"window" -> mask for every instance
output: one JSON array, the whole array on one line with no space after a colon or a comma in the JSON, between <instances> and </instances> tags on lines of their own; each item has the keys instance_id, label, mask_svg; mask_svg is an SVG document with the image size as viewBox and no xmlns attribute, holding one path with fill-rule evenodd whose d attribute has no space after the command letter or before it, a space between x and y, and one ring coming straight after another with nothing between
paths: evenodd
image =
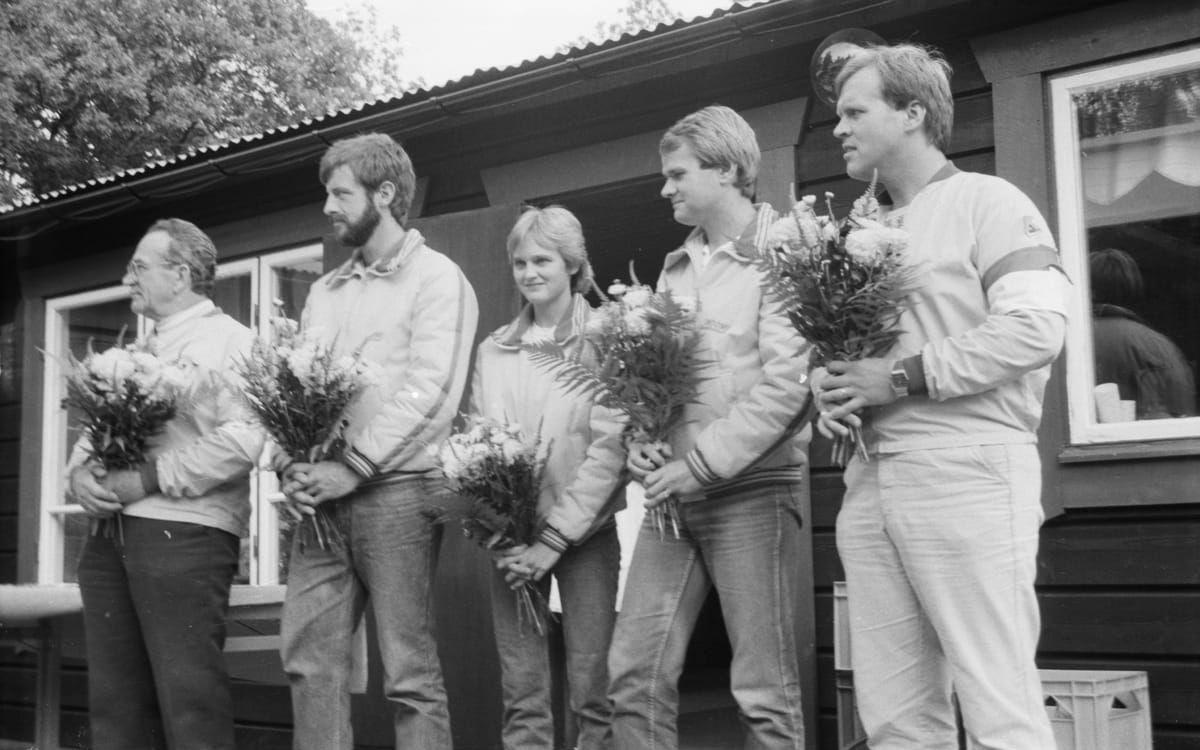
<instances>
[{"instance_id":1,"label":"window","mask_svg":"<svg viewBox=\"0 0 1200 750\"><path fill-rule=\"evenodd\" d=\"M1066 357L1071 444L1080 445L1200 437L1200 413L1197 401L1197 365L1200 360L1200 47L1059 75L1049 80L1059 215L1059 236L1065 266L1077 290L1068 333Z\"/></svg>"},{"instance_id":2,"label":"window","mask_svg":"<svg viewBox=\"0 0 1200 750\"><path fill-rule=\"evenodd\" d=\"M79 506L64 501L63 471L74 440L73 416L59 406L65 393L63 366L69 352L79 358L85 355L90 341L98 351L115 344L124 330L126 342L145 330L148 322L130 312L128 289L118 286L48 300L45 329L45 376L43 388L43 440L38 581L42 583L75 582L75 562L90 524ZM310 287L322 272L322 247L316 245L220 264L212 299L227 313L263 336L271 336L270 318L278 314L298 320ZM277 514L268 501L279 494L275 475L265 468L266 455L251 476L251 532L243 541L241 560L235 584L268 585L285 582L280 557L280 533Z\"/></svg>"}]
</instances>

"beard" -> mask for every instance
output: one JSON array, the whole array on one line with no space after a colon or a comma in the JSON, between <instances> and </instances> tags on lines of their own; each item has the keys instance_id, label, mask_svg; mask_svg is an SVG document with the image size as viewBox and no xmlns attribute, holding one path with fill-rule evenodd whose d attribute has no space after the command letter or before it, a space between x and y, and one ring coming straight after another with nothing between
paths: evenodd
<instances>
[{"instance_id":1,"label":"beard","mask_svg":"<svg viewBox=\"0 0 1200 750\"><path fill-rule=\"evenodd\" d=\"M342 243L350 247L362 247L370 238L381 220L381 213L374 205L368 204L360 217L355 220L350 220L347 216L343 222L334 222L335 232Z\"/></svg>"}]
</instances>

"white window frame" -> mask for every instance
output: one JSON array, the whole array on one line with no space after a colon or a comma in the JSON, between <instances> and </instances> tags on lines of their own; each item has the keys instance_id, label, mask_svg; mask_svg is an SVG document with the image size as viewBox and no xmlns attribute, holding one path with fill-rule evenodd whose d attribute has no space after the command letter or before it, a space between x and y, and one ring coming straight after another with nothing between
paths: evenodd
<instances>
[{"instance_id":1,"label":"white window frame","mask_svg":"<svg viewBox=\"0 0 1200 750\"><path fill-rule=\"evenodd\" d=\"M66 503L64 468L69 457L69 447L64 449L59 436L67 433L67 415L61 404L65 391L63 364L57 357L64 351L69 328L63 314L76 308L130 298L129 289L121 284L45 300L44 349L53 356L44 357L42 412L41 500L39 509L38 584L62 584L66 572L64 516L84 513L79 505ZM279 495L277 481L268 464L269 452L265 450L257 468L251 473L251 543L249 587L278 585L278 518L273 509L266 513L271 498ZM322 258L323 248L319 243L222 263L217 268L216 279L249 274L251 284L251 320L259 335L271 336L270 321L274 311L271 297L276 267ZM142 335L148 328L148 319L137 315L138 327L128 335Z\"/></svg>"},{"instance_id":2,"label":"white window frame","mask_svg":"<svg viewBox=\"0 0 1200 750\"><path fill-rule=\"evenodd\" d=\"M1094 382L1093 345L1087 262L1087 233L1084 215L1083 190L1078 158L1080 142L1077 121L1071 97L1076 90L1134 77L1200 67L1200 46L1177 52L1147 56L1124 62L1094 66L1082 71L1061 74L1048 79L1058 212L1059 243L1065 270L1075 282L1075 293L1067 332L1066 369L1070 444L1082 445L1200 438L1200 417L1189 417L1101 424L1096 420L1092 388Z\"/></svg>"},{"instance_id":3,"label":"white window frame","mask_svg":"<svg viewBox=\"0 0 1200 750\"><path fill-rule=\"evenodd\" d=\"M274 442L268 444L252 487L253 513L251 521L252 546L251 563L251 580L259 585L279 585L279 513L273 509L273 502L282 498L276 476L269 466L269 458ZM269 339L273 334L271 319L275 316L274 293L275 268L303 261L322 258L324 246L315 244L260 256L261 263L257 289L256 322L259 335Z\"/></svg>"},{"instance_id":4,"label":"white window frame","mask_svg":"<svg viewBox=\"0 0 1200 750\"><path fill-rule=\"evenodd\" d=\"M64 580L65 564L65 516L85 513L81 505L65 503L65 479L63 471L69 456L69 448L64 448L58 436L67 434L67 413L60 405L66 394L63 356L67 350L68 326L63 316L65 312L81 307L130 298L129 289L123 284L60 297L47 300L43 340L45 344L43 391L42 436L55 438L42 440L41 485L38 556L38 583L60 583ZM142 334L145 320L138 315L138 330L128 333L130 337Z\"/></svg>"}]
</instances>

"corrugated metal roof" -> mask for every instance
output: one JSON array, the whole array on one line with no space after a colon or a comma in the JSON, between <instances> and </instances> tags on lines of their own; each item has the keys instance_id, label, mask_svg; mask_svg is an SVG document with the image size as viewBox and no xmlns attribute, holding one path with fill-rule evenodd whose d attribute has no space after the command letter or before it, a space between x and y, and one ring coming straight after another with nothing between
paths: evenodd
<instances>
[{"instance_id":1,"label":"corrugated metal roof","mask_svg":"<svg viewBox=\"0 0 1200 750\"><path fill-rule=\"evenodd\" d=\"M129 181L236 151L249 145L349 121L369 112L383 111L437 96L487 84L556 64L573 58L602 52L641 40L736 13L755 6L783 2L787 0L746 0L691 19L681 19L617 37L574 47L550 56L541 56L502 68L482 68L461 78L425 88L414 89L398 95L330 110L323 114L272 128L258 133L235 137L213 144L192 148L179 155L152 160L138 167L119 170L110 174L66 186L6 205L0 204L0 217L12 212Z\"/></svg>"}]
</instances>

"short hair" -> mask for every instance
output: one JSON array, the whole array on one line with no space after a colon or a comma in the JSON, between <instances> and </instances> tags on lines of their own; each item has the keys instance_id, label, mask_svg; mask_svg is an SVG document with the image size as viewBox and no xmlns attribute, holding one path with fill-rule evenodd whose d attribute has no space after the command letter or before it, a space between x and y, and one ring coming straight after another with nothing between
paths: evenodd
<instances>
[{"instance_id":1,"label":"short hair","mask_svg":"<svg viewBox=\"0 0 1200 750\"><path fill-rule=\"evenodd\" d=\"M1111 304L1123 307L1132 307L1142 299L1144 292L1144 281L1137 263L1129 253L1115 248L1108 248L1090 252L1089 257L1089 272L1092 304Z\"/></svg>"},{"instance_id":2,"label":"short hair","mask_svg":"<svg viewBox=\"0 0 1200 750\"><path fill-rule=\"evenodd\" d=\"M883 99L896 109L903 109L915 100L926 109L924 130L931 144L944 153L948 151L953 126L954 104L950 81L953 69L940 52L930 47L906 43L893 45L869 45L848 60L836 79L835 89L839 97L846 80L866 68L873 67L880 74Z\"/></svg>"},{"instance_id":3,"label":"short hair","mask_svg":"<svg viewBox=\"0 0 1200 750\"><path fill-rule=\"evenodd\" d=\"M415 192L416 178L411 159L401 145L388 135L379 133L369 133L337 141L326 150L320 162L319 173L321 183L326 185L333 171L344 165L349 167L356 180L371 193L377 191L384 182L391 182L396 188L395 196L390 205L391 214L401 226L406 222Z\"/></svg>"},{"instance_id":4,"label":"short hair","mask_svg":"<svg viewBox=\"0 0 1200 750\"><path fill-rule=\"evenodd\" d=\"M167 260L186 267L191 275L191 290L210 298L215 281L217 261L217 251L211 238L195 224L179 218L158 219L146 232L144 236L157 232L165 233L169 239L166 255Z\"/></svg>"},{"instance_id":5,"label":"short hair","mask_svg":"<svg viewBox=\"0 0 1200 750\"><path fill-rule=\"evenodd\" d=\"M729 107L718 105L711 105L684 117L671 126L661 138L659 149L661 154L669 154L687 143L703 168L736 168L736 183L745 197L754 198L761 156L755 132L742 116Z\"/></svg>"},{"instance_id":6,"label":"short hair","mask_svg":"<svg viewBox=\"0 0 1200 750\"><path fill-rule=\"evenodd\" d=\"M519 244L528 239L545 248L557 250L567 265L576 265L577 269L571 276L571 287L573 291L582 294L590 290L594 283L594 276L587 252L581 223L571 211L559 205L551 205L544 208L527 207L518 218L507 238L507 251L510 262Z\"/></svg>"}]
</instances>

